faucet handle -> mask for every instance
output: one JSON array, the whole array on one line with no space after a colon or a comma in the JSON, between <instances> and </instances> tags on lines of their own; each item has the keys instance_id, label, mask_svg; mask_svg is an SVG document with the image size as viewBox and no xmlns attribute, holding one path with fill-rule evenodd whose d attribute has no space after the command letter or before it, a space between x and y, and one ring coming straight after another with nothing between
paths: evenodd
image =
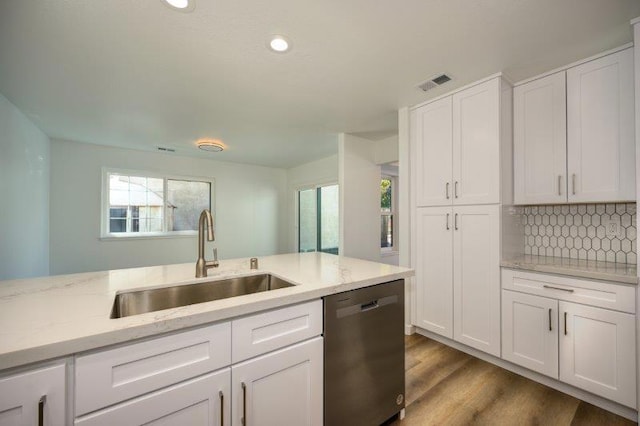
<instances>
[{"instance_id":1,"label":"faucet handle","mask_svg":"<svg viewBox=\"0 0 640 426\"><path fill-rule=\"evenodd\" d=\"M213 248L213 258L214 256L213 263L213 267L218 267L219 265L217 252L217 248Z\"/></svg>"},{"instance_id":2,"label":"faucet handle","mask_svg":"<svg viewBox=\"0 0 640 426\"><path fill-rule=\"evenodd\" d=\"M258 259L254 257L250 259L250 269L258 269Z\"/></svg>"}]
</instances>

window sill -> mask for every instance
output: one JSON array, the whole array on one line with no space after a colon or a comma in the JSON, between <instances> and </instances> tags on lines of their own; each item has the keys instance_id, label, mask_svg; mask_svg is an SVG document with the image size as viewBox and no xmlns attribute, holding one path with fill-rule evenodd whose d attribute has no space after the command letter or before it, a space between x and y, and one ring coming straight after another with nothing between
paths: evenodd
<instances>
[{"instance_id":1,"label":"window sill","mask_svg":"<svg viewBox=\"0 0 640 426\"><path fill-rule=\"evenodd\" d=\"M399 255L399 251L395 250L385 250L381 251L381 257L388 257L395 256Z\"/></svg>"},{"instance_id":2,"label":"window sill","mask_svg":"<svg viewBox=\"0 0 640 426\"><path fill-rule=\"evenodd\" d=\"M133 234L132 233L119 235L117 234L105 234L100 236L99 241L114 241L137 240L160 239L183 238L191 238L199 236L197 231L176 231L178 232L166 233L155 233Z\"/></svg>"}]
</instances>

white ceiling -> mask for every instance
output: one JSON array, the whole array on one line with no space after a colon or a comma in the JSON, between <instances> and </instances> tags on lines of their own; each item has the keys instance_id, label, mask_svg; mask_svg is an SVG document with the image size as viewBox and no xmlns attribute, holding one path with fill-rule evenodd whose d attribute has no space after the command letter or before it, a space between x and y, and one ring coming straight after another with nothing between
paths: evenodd
<instances>
[{"instance_id":1,"label":"white ceiling","mask_svg":"<svg viewBox=\"0 0 640 426\"><path fill-rule=\"evenodd\" d=\"M639 0L199 0L193 13L172 11L159 0L0 0L0 91L50 136L84 142L145 149L161 146L174 148L181 154L280 167L289 167L336 153L338 132L356 133L378 140L397 130L397 108L412 105L501 70L516 81L632 41L629 20L640 15ZM200 153L194 146L194 139L206 136L222 139L230 148L221 154ZM427 95L415 89L416 84L439 72L447 72L455 79ZM294 42L289 54L273 54L265 47L269 34L285 34Z\"/></svg>"}]
</instances>

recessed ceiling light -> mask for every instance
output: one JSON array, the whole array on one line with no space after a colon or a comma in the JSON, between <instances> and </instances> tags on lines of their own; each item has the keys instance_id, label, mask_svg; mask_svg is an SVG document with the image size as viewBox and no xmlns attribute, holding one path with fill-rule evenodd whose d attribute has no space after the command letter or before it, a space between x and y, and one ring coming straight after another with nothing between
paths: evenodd
<instances>
[{"instance_id":1,"label":"recessed ceiling light","mask_svg":"<svg viewBox=\"0 0 640 426\"><path fill-rule=\"evenodd\" d=\"M199 149L206 151L213 152L218 152L223 151L226 147L222 141L214 139L204 138L206 139L199 139L196 143Z\"/></svg>"},{"instance_id":2,"label":"recessed ceiling light","mask_svg":"<svg viewBox=\"0 0 640 426\"><path fill-rule=\"evenodd\" d=\"M291 44L287 37L280 35L275 35L270 38L269 44L269 48L275 52L280 53L284 53L290 50Z\"/></svg>"},{"instance_id":3,"label":"recessed ceiling light","mask_svg":"<svg viewBox=\"0 0 640 426\"><path fill-rule=\"evenodd\" d=\"M193 10L195 6L195 0L163 0L163 2L171 8L175 10L179 10L185 12L189 12Z\"/></svg>"}]
</instances>

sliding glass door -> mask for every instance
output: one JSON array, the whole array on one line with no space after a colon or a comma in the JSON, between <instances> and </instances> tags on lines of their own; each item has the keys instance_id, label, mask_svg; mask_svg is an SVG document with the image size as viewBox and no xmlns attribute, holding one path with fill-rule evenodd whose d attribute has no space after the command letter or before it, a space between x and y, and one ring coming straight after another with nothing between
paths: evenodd
<instances>
[{"instance_id":1,"label":"sliding glass door","mask_svg":"<svg viewBox=\"0 0 640 426\"><path fill-rule=\"evenodd\" d=\"M298 191L298 252L307 252L320 251L334 254L338 254L339 232L339 190L338 185L326 185Z\"/></svg>"}]
</instances>

